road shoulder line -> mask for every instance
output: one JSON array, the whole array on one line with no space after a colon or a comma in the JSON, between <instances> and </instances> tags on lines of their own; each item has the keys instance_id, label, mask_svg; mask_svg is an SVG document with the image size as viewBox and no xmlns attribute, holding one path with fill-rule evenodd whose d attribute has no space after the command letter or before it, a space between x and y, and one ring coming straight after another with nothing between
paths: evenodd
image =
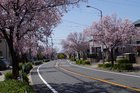
<instances>
[{"instance_id":1,"label":"road shoulder line","mask_svg":"<svg viewBox=\"0 0 140 93\"><path fill-rule=\"evenodd\" d=\"M54 93L59 93L53 88L52 87L52 86L45 81L45 80L41 75L39 71L40 67L43 65L45 64L43 64L41 65L37 68L37 71L38 75L45 85Z\"/></svg>"}]
</instances>

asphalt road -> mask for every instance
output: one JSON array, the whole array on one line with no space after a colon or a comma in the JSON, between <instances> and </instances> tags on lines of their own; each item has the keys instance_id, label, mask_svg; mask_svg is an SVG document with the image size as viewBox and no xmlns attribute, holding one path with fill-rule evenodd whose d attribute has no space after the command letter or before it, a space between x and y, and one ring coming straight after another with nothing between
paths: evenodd
<instances>
[{"instance_id":1,"label":"asphalt road","mask_svg":"<svg viewBox=\"0 0 140 93\"><path fill-rule=\"evenodd\" d=\"M31 72L31 76L34 89L35 87L36 93L140 93L140 76L133 76L124 74L120 74L111 72L102 71L94 69L82 68L84 67L74 65L69 63L69 61L65 60L54 60L56 61L52 61L45 64L43 64L38 67L35 67ZM137 90L138 88L139 92L135 90ZM124 88L125 87L127 88Z\"/></svg>"}]
</instances>

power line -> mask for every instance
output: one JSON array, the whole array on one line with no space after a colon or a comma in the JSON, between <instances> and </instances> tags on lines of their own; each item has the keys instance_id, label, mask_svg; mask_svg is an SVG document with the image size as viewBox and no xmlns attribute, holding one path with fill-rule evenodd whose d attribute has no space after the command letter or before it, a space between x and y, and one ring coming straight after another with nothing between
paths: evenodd
<instances>
[{"instance_id":1,"label":"power line","mask_svg":"<svg viewBox=\"0 0 140 93\"><path fill-rule=\"evenodd\" d=\"M76 24L81 26L85 26L84 27L89 25L79 23L77 22L72 21L68 20L62 20L69 23L71 23Z\"/></svg>"},{"instance_id":2,"label":"power line","mask_svg":"<svg viewBox=\"0 0 140 93\"><path fill-rule=\"evenodd\" d=\"M126 1L128 2L121 2L123 1L120 2L112 0L99 0L102 1L105 3L110 3L119 5L133 7L131 6L136 7L140 7L139 5L140 1L139 3L135 1L135 3L133 2L128 1L130 2Z\"/></svg>"}]
</instances>

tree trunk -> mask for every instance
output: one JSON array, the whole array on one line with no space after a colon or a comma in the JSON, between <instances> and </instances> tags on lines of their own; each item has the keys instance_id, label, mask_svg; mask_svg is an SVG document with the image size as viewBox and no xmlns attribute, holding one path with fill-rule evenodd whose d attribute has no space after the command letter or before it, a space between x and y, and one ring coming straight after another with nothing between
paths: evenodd
<instances>
[{"instance_id":1,"label":"tree trunk","mask_svg":"<svg viewBox=\"0 0 140 93\"><path fill-rule=\"evenodd\" d=\"M18 61L17 58L18 60L17 51L15 51L15 49L13 45L13 32L10 32L10 36L9 33L7 36L6 30L3 30L2 32L4 36L4 38L5 38L8 45L9 51L11 56L12 62L12 71L13 79L17 79L19 75L19 68ZM10 31L14 31L14 27L10 27Z\"/></svg>"},{"instance_id":2,"label":"tree trunk","mask_svg":"<svg viewBox=\"0 0 140 93\"><path fill-rule=\"evenodd\" d=\"M87 58L86 54L87 53L83 52L83 60L86 60Z\"/></svg>"},{"instance_id":3,"label":"tree trunk","mask_svg":"<svg viewBox=\"0 0 140 93\"><path fill-rule=\"evenodd\" d=\"M19 66L18 59L18 55L13 46L13 41L11 40L7 40L8 46L9 46L9 50L11 55L12 61L12 71L13 79L18 79L19 73Z\"/></svg>"},{"instance_id":4,"label":"tree trunk","mask_svg":"<svg viewBox=\"0 0 140 93\"><path fill-rule=\"evenodd\" d=\"M14 52L12 53L11 54L12 60L12 64L13 70L12 68L13 79L18 79L19 73L19 69L18 56L14 54L16 53Z\"/></svg>"},{"instance_id":5,"label":"tree trunk","mask_svg":"<svg viewBox=\"0 0 140 93\"><path fill-rule=\"evenodd\" d=\"M78 53L78 58L80 61L80 52L76 52Z\"/></svg>"},{"instance_id":6,"label":"tree trunk","mask_svg":"<svg viewBox=\"0 0 140 93\"><path fill-rule=\"evenodd\" d=\"M110 52L111 54L111 63L113 67L114 65L114 56L113 47Z\"/></svg>"}]
</instances>

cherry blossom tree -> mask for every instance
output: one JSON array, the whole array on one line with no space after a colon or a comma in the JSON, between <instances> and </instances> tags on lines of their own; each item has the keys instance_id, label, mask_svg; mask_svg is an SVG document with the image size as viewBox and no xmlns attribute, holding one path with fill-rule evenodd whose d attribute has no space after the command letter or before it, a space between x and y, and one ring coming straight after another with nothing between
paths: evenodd
<instances>
[{"instance_id":1,"label":"cherry blossom tree","mask_svg":"<svg viewBox=\"0 0 140 93\"><path fill-rule=\"evenodd\" d=\"M116 15L111 15L113 16L106 16L102 18L103 19L98 22L94 22L89 28L85 29L85 33L88 35L92 36L94 40L94 42L101 44L106 48L111 58L111 62L113 66L114 64L114 50L116 47L128 44L128 41L129 43L131 37L133 37L137 35L137 33L133 24L130 20L126 19L123 20L119 18L118 19Z\"/></svg>"},{"instance_id":2,"label":"cherry blossom tree","mask_svg":"<svg viewBox=\"0 0 140 93\"><path fill-rule=\"evenodd\" d=\"M62 41L63 49L64 47L65 51L70 52L68 53L76 51L78 55L78 59L80 59L80 55L82 54L84 56L86 52L89 47L88 46L88 42L84 34L83 33L79 33L75 32L74 33L70 33L67 38L67 39Z\"/></svg>"},{"instance_id":3,"label":"cherry blossom tree","mask_svg":"<svg viewBox=\"0 0 140 93\"><path fill-rule=\"evenodd\" d=\"M20 52L21 54L21 49L29 49L31 48L27 48L28 43L36 41L37 40L33 40L33 38L38 39L43 35L48 36L51 34L53 28L59 23L60 23L61 15L62 17L63 13L67 11L67 7L70 5L76 5L80 2L78 1L85 1L83 0L0 0L0 36L6 40L9 47L10 52L12 60L12 64L13 68L12 71L14 80L15 79L17 79L18 75L18 59Z\"/></svg>"},{"instance_id":4,"label":"cherry blossom tree","mask_svg":"<svg viewBox=\"0 0 140 93\"><path fill-rule=\"evenodd\" d=\"M69 58L73 57L75 60L75 50L70 46L68 41L67 40L63 40L61 41L62 47L64 52L68 57Z\"/></svg>"}]
</instances>

